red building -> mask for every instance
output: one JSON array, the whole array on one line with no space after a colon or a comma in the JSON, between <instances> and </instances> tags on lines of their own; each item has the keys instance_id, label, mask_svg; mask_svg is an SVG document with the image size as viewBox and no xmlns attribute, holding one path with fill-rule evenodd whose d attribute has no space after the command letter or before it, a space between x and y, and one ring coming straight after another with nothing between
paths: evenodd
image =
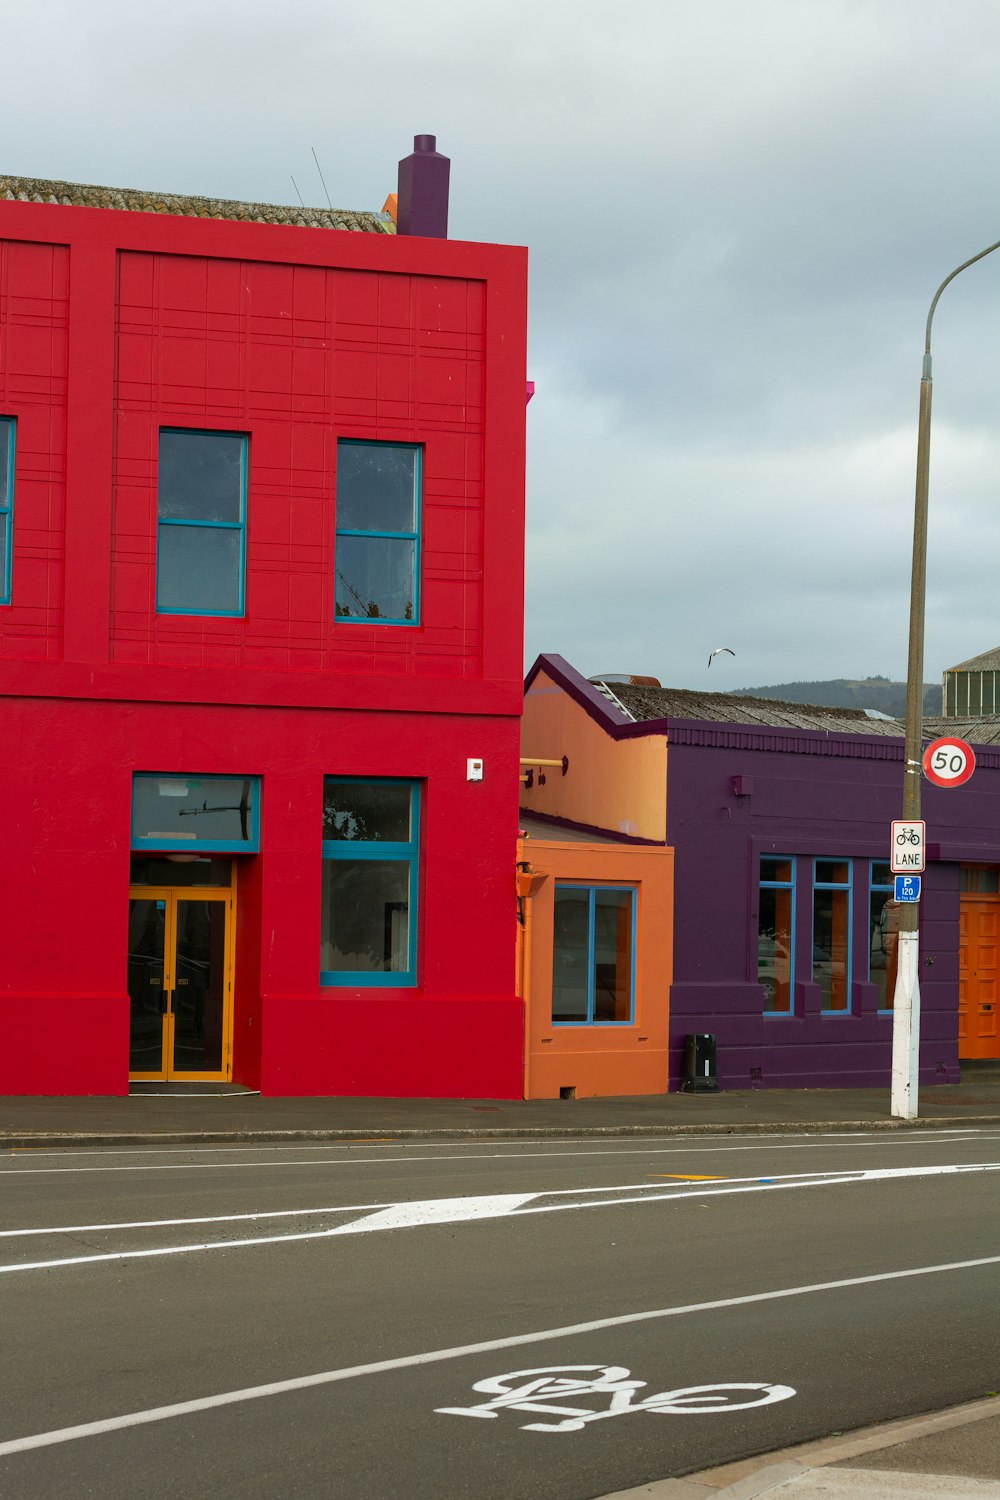
<instances>
[{"instance_id":1,"label":"red building","mask_svg":"<svg viewBox=\"0 0 1000 1500\"><path fill-rule=\"evenodd\" d=\"M268 1094L520 1095L523 1016L515 991L513 916L521 686L526 254L522 249L447 241L429 136L400 173L400 233L382 216L213 202L0 178L0 703L5 769L0 788L4 848L0 968L0 1092L125 1093L130 1078L234 1080Z\"/></svg>"}]
</instances>

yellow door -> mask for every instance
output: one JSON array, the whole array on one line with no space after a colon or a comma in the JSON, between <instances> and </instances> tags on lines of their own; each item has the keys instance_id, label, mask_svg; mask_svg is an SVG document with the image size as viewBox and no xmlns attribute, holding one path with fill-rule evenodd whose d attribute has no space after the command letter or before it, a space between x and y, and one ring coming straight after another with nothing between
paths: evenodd
<instances>
[{"instance_id":1,"label":"yellow door","mask_svg":"<svg viewBox=\"0 0 1000 1500\"><path fill-rule=\"evenodd\" d=\"M234 910L232 891L191 887L134 887L130 889L128 984L130 1000L130 1078L140 1080L170 1079L224 1081L231 1079Z\"/></svg>"},{"instance_id":2,"label":"yellow door","mask_svg":"<svg viewBox=\"0 0 1000 1500\"><path fill-rule=\"evenodd\" d=\"M998 940L1000 936L1000 898L962 895L960 907L959 985L958 1023L959 1057L965 1059L1000 1058L1000 1038L997 1025L997 976Z\"/></svg>"}]
</instances>

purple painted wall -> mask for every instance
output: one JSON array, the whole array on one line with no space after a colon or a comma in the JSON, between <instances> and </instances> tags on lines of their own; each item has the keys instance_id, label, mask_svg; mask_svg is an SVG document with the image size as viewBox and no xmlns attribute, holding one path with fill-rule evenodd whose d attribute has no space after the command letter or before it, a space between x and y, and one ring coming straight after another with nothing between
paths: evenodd
<instances>
[{"instance_id":1,"label":"purple painted wall","mask_svg":"<svg viewBox=\"0 0 1000 1500\"><path fill-rule=\"evenodd\" d=\"M877 990L868 980L867 860L888 858L889 822L899 816L903 742L883 738L672 723L668 735L667 843L675 848L676 872L674 981L671 992L671 1088L680 1085L684 1035L697 1030L716 1034L720 1084L723 1088L838 1087L889 1085L892 1018L877 1011ZM921 1082L958 1082L957 1017L960 860L1000 862L1000 779L996 752L983 751L978 758L976 792L924 790L930 857L921 906ZM854 859L851 1014L822 1015L819 987L810 982L812 858ZM766 852L797 857L794 1015L765 1016L756 977L759 856ZM749 797L732 794L736 775L753 785Z\"/></svg>"}]
</instances>

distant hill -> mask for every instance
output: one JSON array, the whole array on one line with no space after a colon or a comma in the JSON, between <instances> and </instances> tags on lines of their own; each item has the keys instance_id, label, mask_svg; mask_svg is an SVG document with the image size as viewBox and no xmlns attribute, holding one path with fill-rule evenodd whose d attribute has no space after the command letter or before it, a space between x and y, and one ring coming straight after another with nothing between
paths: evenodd
<instances>
[{"instance_id":1,"label":"distant hill","mask_svg":"<svg viewBox=\"0 0 1000 1500\"><path fill-rule=\"evenodd\" d=\"M789 702L844 708L873 709L896 718L905 717L906 684L877 676L860 680L842 679L809 682L803 681L733 690L740 695L782 700ZM938 716L941 712L941 685L924 684L924 713Z\"/></svg>"}]
</instances>

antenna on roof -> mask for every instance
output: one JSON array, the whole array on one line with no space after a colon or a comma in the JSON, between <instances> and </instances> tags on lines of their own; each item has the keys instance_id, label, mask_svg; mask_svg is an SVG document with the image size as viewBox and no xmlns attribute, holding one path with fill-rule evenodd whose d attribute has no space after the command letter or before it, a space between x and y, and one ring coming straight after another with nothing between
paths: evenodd
<instances>
[{"instance_id":1,"label":"antenna on roof","mask_svg":"<svg viewBox=\"0 0 1000 1500\"><path fill-rule=\"evenodd\" d=\"M293 175L291 177L292 184L301 205L304 209L305 206L303 198Z\"/></svg>"},{"instance_id":2,"label":"antenna on roof","mask_svg":"<svg viewBox=\"0 0 1000 1500\"><path fill-rule=\"evenodd\" d=\"M311 147L312 153L323 188L324 193L326 197L328 207L332 212L332 205L322 171L318 159L316 152L315 147Z\"/></svg>"}]
</instances>

